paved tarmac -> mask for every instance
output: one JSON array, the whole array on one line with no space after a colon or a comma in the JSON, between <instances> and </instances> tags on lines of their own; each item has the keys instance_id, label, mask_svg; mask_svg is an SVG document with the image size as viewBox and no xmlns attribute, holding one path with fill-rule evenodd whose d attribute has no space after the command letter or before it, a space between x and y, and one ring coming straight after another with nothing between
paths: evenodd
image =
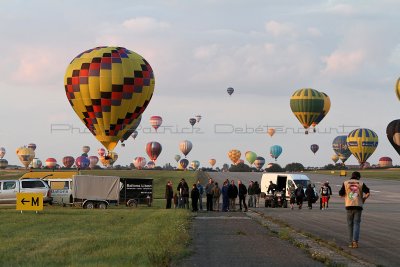
<instances>
[{"instance_id":1,"label":"paved tarmac","mask_svg":"<svg viewBox=\"0 0 400 267\"><path fill-rule=\"evenodd\" d=\"M322 263L315 261L302 250L296 247L290 243L275 236L267 229L241 212L199 212L195 218L192 227L191 232L193 240L191 245L192 255L188 258L181 262L179 266L227 266L231 267L256 266L324 266Z\"/></svg>"}]
</instances>

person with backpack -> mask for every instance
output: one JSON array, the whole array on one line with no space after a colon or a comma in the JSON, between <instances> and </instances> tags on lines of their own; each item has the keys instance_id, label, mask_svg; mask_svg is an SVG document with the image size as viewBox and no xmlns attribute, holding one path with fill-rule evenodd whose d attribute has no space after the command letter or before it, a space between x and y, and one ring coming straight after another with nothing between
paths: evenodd
<instances>
[{"instance_id":1,"label":"person with backpack","mask_svg":"<svg viewBox=\"0 0 400 267\"><path fill-rule=\"evenodd\" d=\"M197 188L199 191L199 209L202 210L203 210L202 201L202 197L204 193L204 188L201 184L199 180L197 182Z\"/></svg>"},{"instance_id":2,"label":"person with backpack","mask_svg":"<svg viewBox=\"0 0 400 267\"><path fill-rule=\"evenodd\" d=\"M213 190L213 205L214 211L219 211L219 205L220 201L218 200L220 200L221 190L219 187L217 182L215 182Z\"/></svg>"},{"instance_id":3,"label":"person with backpack","mask_svg":"<svg viewBox=\"0 0 400 267\"><path fill-rule=\"evenodd\" d=\"M356 171L352 173L351 178L343 183L341 188L339 191L339 196L345 198L345 204L347 216L347 221L349 237L349 248L358 248L360 230L361 216L363 208L363 205L368 197L370 196L370 190L364 183L360 181L361 175L359 172Z\"/></svg>"},{"instance_id":4,"label":"person with backpack","mask_svg":"<svg viewBox=\"0 0 400 267\"><path fill-rule=\"evenodd\" d=\"M302 205L305 197L305 192L304 194L303 186L300 184L299 184L295 191L296 198L296 202L298 206L299 209L302 209Z\"/></svg>"},{"instance_id":5,"label":"person with backpack","mask_svg":"<svg viewBox=\"0 0 400 267\"><path fill-rule=\"evenodd\" d=\"M321 187L319 192L321 196L321 205L320 209L323 210L327 209L327 206L329 194L329 189L326 183L324 183Z\"/></svg>"},{"instance_id":6,"label":"person with backpack","mask_svg":"<svg viewBox=\"0 0 400 267\"><path fill-rule=\"evenodd\" d=\"M307 188L306 189L305 194L307 198L308 206L309 209L312 209L312 204L314 200L315 196L314 190L311 184L308 184Z\"/></svg>"},{"instance_id":7,"label":"person with backpack","mask_svg":"<svg viewBox=\"0 0 400 267\"><path fill-rule=\"evenodd\" d=\"M248 210L248 208L246 202L247 189L245 185L243 184L242 184L241 180L238 180L238 191L239 199L240 211L242 211L242 202L244 207L244 212L247 212Z\"/></svg>"}]
</instances>

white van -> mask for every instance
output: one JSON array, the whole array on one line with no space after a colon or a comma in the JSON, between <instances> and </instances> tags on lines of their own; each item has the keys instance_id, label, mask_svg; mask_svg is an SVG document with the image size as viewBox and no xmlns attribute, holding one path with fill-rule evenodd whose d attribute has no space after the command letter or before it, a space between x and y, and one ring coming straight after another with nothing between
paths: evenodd
<instances>
[{"instance_id":1,"label":"white van","mask_svg":"<svg viewBox=\"0 0 400 267\"><path fill-rule=\"evenodd\" d=\"M72 195L73 195L72 191L73 191L72 179L70 178L59 178L51 179L45 178L44 180L48 185L50 189L52 197L53 197L53 204L58 204L63 205L72 204L73 200Z\"/></svg>"},{"instance_id":2,"label":"white van","mask_svg":"<svg viewBox=\"0 0 400 267\"><path fill-rule=\"evenodd\" d=\"M304 190L306 189L309 184L311 184L310 180L306 175L302 174L279 173L278 173L264 173L261 179L261 192L267 194L267 191L271 180L277 186L276 189L278 191L285 191L286 193L286 198L289 200L290 196L287 190L292 184L294 184L296 189L300 184L302 185ZM317 193L314 187L314 192L316 197L318 197L318 191Z\"/></svg>"}]
</instances>

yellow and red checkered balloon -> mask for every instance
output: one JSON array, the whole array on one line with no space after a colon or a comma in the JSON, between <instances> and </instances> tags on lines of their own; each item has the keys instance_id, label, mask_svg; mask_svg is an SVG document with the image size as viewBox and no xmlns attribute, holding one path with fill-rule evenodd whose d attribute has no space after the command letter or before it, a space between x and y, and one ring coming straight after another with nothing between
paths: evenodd
<instances>
[{"instance_id":1,"label":"yellow and red checkered balloon","mask_svg":"<svg viewBox=\"0 0 400 267\"><path fill-rule=\"evenodd\" d=\"M109 151L113 150L125 132L129 130L129 125L141 115L149 103L153 94L155 83L153 71L149 63L142 57L138 54L125 48L119 47L97 47L83 52L73 59L66 71L64 79L65 90L68 99L72 107L80 119L91 132Z\"/></svg>"}]
</instances>

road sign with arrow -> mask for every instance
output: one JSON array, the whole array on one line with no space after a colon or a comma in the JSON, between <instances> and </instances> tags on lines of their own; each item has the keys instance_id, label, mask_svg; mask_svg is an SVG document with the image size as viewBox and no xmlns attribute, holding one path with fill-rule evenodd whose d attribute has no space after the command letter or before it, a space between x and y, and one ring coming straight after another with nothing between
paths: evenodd
<instances>
[{"instance_id":1,"label":"road sign with arrow","mask_svg":"<svg viewBox=\"0 0 400 267\"><path fill-rule=\"evenodd\" d=\"M17 199L16 206L16 210L20 210L22 211L24 210L41 211L43 210L43 194L37 193L17 193L16 195Z\"/></svg>"}]
</instances>

